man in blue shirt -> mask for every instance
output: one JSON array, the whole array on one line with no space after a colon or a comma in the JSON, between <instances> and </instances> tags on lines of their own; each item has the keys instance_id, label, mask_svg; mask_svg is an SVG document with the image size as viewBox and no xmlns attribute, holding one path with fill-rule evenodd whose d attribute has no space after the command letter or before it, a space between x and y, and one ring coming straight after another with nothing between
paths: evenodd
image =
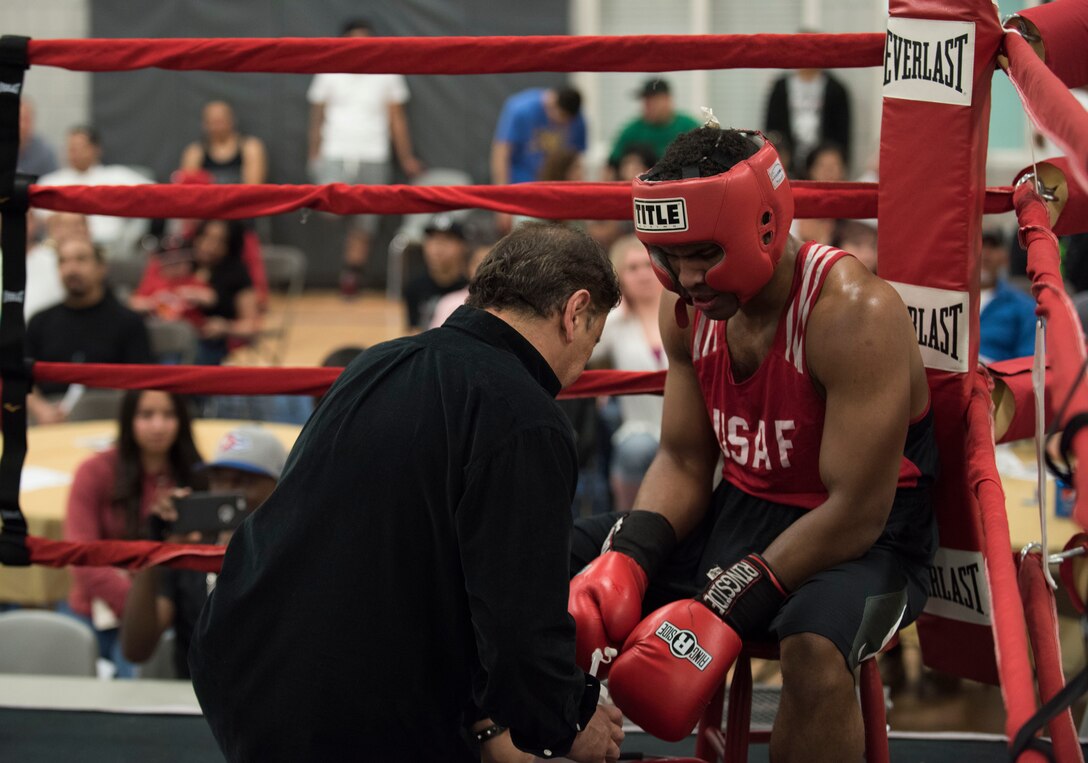
<instances>
[{"instance_id":1,"label":"man in blue shirt","mask_svg":"<svg viewBox=\"0 0 1088 763\"><path fill-rule=\"evenodd\" d=\"M1005 281L1009 260L1009 254L1002 231L983 231L982 238L980 288L980 341L979 352L980 360L991 362L1032 355L1034 351L1035 322L1035 302L1030 296Z\"/></svg>"},{"instance_id":2,"label":"man in blue shirt","mask_svg":"<svg viewBox=\"0 0 1088 763\"><path fill-rule=\"evenodd\" d=\"M582 153L586 148L586 125L580 113L581 94L573 88L549 89L535 88L516 93L506 100L499 119L492 145L491 162L492 183L499 185L535 181L546 154L558 148L570 148Z\"/></svg>"}]
</instances>

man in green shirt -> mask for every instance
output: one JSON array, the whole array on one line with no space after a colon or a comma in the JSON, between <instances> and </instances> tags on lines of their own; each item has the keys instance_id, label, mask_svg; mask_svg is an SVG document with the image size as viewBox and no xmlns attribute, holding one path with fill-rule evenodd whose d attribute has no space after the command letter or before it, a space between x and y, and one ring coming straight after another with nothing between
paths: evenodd
<instances>
[{"instance_id":1,"label":"man in green shirt","mask_svg":"<svg viewBox=\"0 0 1088 763\"><path fill-rule=\"evenodd\" d=\"M655 78L646 81L641 89L635 93L643 102L642 115L626 124L615 142L609 158L609 164L613 171L617 169L623 156L634 147L652 148L656 159L660 158L669 144L679 135L700 126L693 117L675 110L669 84L664 80Z\"/></svg>"}]
</instances>

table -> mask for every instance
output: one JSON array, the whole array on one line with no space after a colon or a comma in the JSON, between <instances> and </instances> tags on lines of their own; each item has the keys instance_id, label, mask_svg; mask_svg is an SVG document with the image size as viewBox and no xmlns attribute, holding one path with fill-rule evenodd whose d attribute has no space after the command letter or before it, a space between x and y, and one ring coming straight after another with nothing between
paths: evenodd
<instances>
[{"instance_id":1,"label":"table","mask_svg":"<svg viewBox=\"0 0 1088 763\"><path fill-rule=\"evenodd\" d=\"M79 464L94 453L110 447L115 439L118 425L115 421L91 421L32 427L28 431L28 450L21 483L21 503L31 535L61 540L71 480ZM49 607L66 598L69 585L69 570L40 567L19 568L0 566L0 602ZM193 422L194 438L201 455L209 458L221 437L228 431L239 426L254 426L253 422L211 419L202 419ZM289 450L301 429L297 426L280 424L259 424L278 437Z\"/></svg>"},{"instance_id":2,"label":"table","mask_svg":"<svg viewBox=\"0 0 1088 763\"><path fill-rule=\"evenodd\" d=\"M1035 450L1034 441L1026 440L999 446L997 461L1006 498L1006 508L1013 550L1018 551L1029 543L1040 541ZM1049 550L1053 552L1060 551L1071 536L1080 531L1080 527L1068 517L1060 517L1055 514L1056 480L1047 474L1047 521Z\"/></svg>"}]
</instances>

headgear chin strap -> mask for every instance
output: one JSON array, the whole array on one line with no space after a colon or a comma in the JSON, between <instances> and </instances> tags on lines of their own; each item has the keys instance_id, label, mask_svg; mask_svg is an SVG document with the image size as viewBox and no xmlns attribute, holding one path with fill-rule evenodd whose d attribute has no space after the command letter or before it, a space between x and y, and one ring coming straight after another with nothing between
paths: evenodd
<instances>
[{"instance_id":1,"label":"headgear chin strap","mask_svg":"<svg viewBox=\"0 0 1088 763\"><path fill-rule=\"evenodd\" d=\"M706 283L716 291L735 294L742 304L752 298L768 283L785 248L794 210L794 202L786 174L775 148L760 132L744 132L760 147L752 156L735 164L726 172L708 177L698 177L698 168L684 167L685 178L679 180L655 181L635 178L632 189L636 235L648 249L655 272L665 287L681 296L677 304L677 321L684 328L687 324L686 306L691 299L668 263L661 247L707 242L716 243L724 253L724 258L706 273Z\"/></svg>"}]
</instances>

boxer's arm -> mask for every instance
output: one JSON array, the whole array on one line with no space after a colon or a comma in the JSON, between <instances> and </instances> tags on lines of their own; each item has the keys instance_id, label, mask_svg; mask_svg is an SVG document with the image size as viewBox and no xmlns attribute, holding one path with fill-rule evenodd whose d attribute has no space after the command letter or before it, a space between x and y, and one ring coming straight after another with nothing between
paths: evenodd
<instances>
[{"instance_id":1,"label":"boxer's arm","mask_svg":"<svg viewBox=\"0 0 1088 763\"><path fill-rule=\"evenodd\" d=\"M690 328L682 330L676 324L674 306L678 297L667 292L662 297L659 318L661 333L669 364L665 388L660 447L647 473L634 503L635 508L662 513L667 519L681 540L699 523L709 504L715 470L720 453L693 365L690 350Z\"/></svg>"},{"instance_id":2,"label":"boxer's arm","mask_svg":"<svg viewBox=\"0 0 1088 763\"><path fill-rule=\"evenodd\" d=\"M862 276L862 287L857 289L857 277L847 283L837 267L824 289L830 292L819 300L811 315L805 344L810 372L825 393L826 405L819 464L821 477L829 495L827 501L803 516L780 535L763 554L787 589L794 590L815 572L863 555L882 533L893 502L910 413L911 391L911 354L918 351L902 301L891 287L874 277Z\"/></svg>"}]
</instances>

